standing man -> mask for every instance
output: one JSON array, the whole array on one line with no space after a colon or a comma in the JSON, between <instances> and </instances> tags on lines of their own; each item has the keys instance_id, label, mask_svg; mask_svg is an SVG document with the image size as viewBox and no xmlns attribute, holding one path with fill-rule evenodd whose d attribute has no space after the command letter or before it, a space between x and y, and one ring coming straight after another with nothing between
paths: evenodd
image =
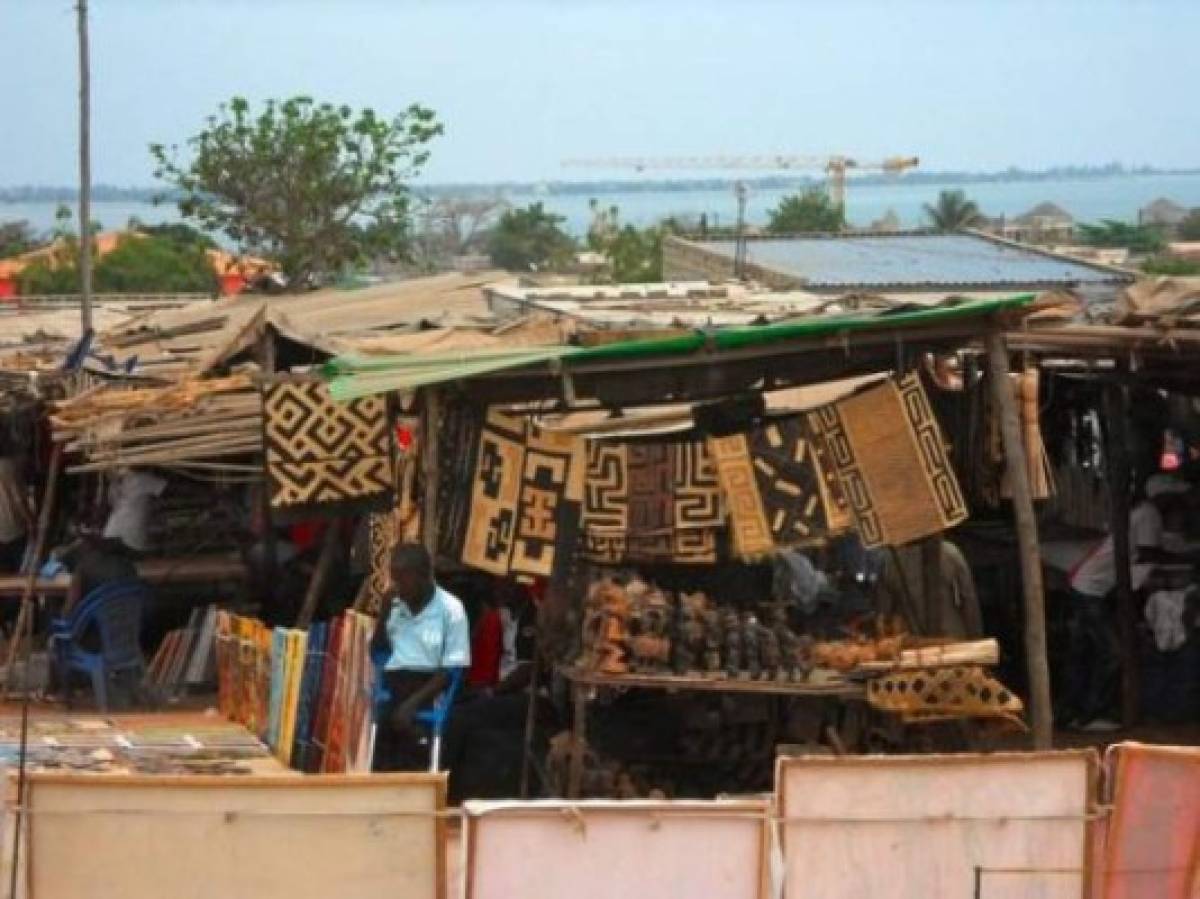
<instances>
[{"instance_id":1,"label":"standing man","mask_svg":"<svg viewBox=\"0 0 1200 899\"><path fill-rule=\"evenodd\" d=\"M1117 584L1116 561L1112 534L1096 544L1070 575L1071 615L1066 690L1062 704L1061 720L1082 730L1099 732L1119 729L1119 724L1104 717L1113 700L1121 664L1120 646L1108 601ZM1147 583L1156 563L1176 558L1163 550L1163 511L1172 496L1187 492L1187 483L1167 475L1155 475L1147 479L1142 496L1130 512L1129 530L1132 590L1138 591Z\"/></svg>"},{"instance_id":2,"label":"standing man","mask_svg":"<svg viewBox=\"0 0 1200 899\"><path fill-rule=\"evenodd\" d=\"M103 531L104 538L121 541L130 550L143 557L151 548L148 525L153 501L161 495L168 485L166 480L146 470L126 468L109 485L110 513Z\"/></svg>"},{"instance_id":3,"label":"standing man","mask_svg":"<svg viewBox=\"0 0 1200 899\"><path fill-rule=\"evenodd\" d=\"M448 684L450 670L470 666L470 640L468 620L461 601L434 583L432 559L423 545L410 543L397 546L391 558L391 575L394 594L378 619L372 642L372 656L386 655L382 680L389 697L379 719L373 771L421 770L428 764L427 751L421 746L423 734L414 719L418 711L429 706Z\"/></svg>"},{"instance_id":4,"label":"standing man","mask_svg":"<svg viewBox=\"0 0 1200 899\"><path fill-rule=\"evenodd\" d=\"M964 640L980 639L984 634L981 609L970 566L961 550L948 539L940 541L940 568L943 585L940 608L935 619L929 606L929 591L925 589L922 550L918 542L896 548L887 555L882 576L877 584L876 611L883 616L901 615L913 633ZM931 633L931 621L940 622L936 633Z\"/></svg>"}]
</instances>

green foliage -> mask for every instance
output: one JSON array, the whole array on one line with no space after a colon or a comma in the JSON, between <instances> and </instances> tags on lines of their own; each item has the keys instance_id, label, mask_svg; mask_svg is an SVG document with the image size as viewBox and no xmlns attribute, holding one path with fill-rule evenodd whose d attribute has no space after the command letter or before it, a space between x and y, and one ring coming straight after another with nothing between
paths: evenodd
<instances>
[{"instance_id":1,"label":"green foliage","mask_svg":"<svg viewBox=\"0 0 1200 899\"><path fill-rule=\"evenodd\" d=\"M1180 224L1178 228L1178 236L1181 241L1200 241L1200 209L1194 209L1188 215Z\"/></svg>"},{"instance_id":2,"label":"green foliage","mask_svg":"<svg viewBox=\"0 0 1200 899\"><path fill-rule=\"evenodd\" d=\"M662 227L653 227L642 230L627 224L612 236L604 250L610 261L612 281L620 283L656 282L662 280L662 245L664 232Z\"/></svg>"},{"instance_id":3,"label":"green foliage","mask_svg":"<svg viewBox=\"0 0 1200 899\"><path fill-rule=\"evenodd\" d=\"M488 251L493 263L502 268L514 271L547 270L563 269L569 265L576 248L575 242L561 227L565 217L547 212L541 202L504 212L489 238Z\"/></svg>"},{"instance_id":4,"label":"green foliage","mask_svg":"<svg viewBox=\"0 0 1200 899\"><path fill-rule=\"evenodd\" d=\"M215 292L216 285L215 275L205 254L205 247L197 243L179 243L167 237L148 236L123 240L117 248L100 259L96 265L94 278L95 288L98 292L126 293L177 292Z\"/></svg>"},{"instance_id":5,"label":"green foliage","mask_svg":"<svg viewBox=\"0 0 1200 899\"><path fill-rule=\"evenodd\" d=\"M77 248L72 248L68 259L67 253L57 254L63 262L52 262L40 259L25 267L18 276L19 292L24 295L51 294L78 294L80 290L80 278L77 262L78 257Z\"/></svg>"},{"instance_id":6,"label":"green foliage","mask_svg":"<svg viewBox=\"0 0 1200 899\"><path fill-rule=\"evenodd\" d=\"M1077 228L1080 241L1089 246L1117 248L1126 248L1135 253L1157 253L1165 247L1165 241L1160 228L1152 225L1137 225L1110 219L1104 219L1098 224L1079 224Z\"/></svg>"},{"instance_id":7,"label":"green foliage","mask_svg":"<svg viewBox=\"0 0 1200 899\"><path fill-rule=\"evenodd\" d=\"M777 234L827 232L837 232L845 227L844 209L832 202L826 192L820 188L812 187L800 193L784 197L777 208L770 210L767 231Z\"/></svg>"},{"instance_id":8,"label":"green foliage","mask_svg":"<svg viewBox=\"0 0 1200 899\"><path fill-rule=\"evenodd\" d=\"M393 119L380 118L370 109L358 110L295 97L281 101L269 100L255 113L246 99L234 98L208 119L206 128L188 142L192 160L184 165L162 145L151 145L157 176L181 194L178 207L185 218L197 222L203 229L222 233L248 251L274 259L297 289L311 279L374 257L404 258L411 243L409 182L429 160L426 145L444 130L432 111L415 103Z\"/></svg>"},{"instance_id":9,"label":"green foliage","mask_svg":"<svg viewBox=\"0 0 1200 899\"><path fill-rule=\"evenodd\" d=\"M1142 263L1141 268L1145 273L1155 275L1180 276L1193 276L1200 275L1200 261L1160 255L1148 258Z\"/></svg>"},{"instance_id":10,"label":"green foliage","mask_svg":"<svg viewBox=\"0 0 1200 899\"><path fill-rule=\"evenodd\" d=\"M958 189L941 191L935 204L924 204L925 215L931 227L939 231L952 232L980 226L984 221L984 217L975 202L968 199L964 191Z\"/></svg>"},{"instance_id":11,"label":"green foliage","mask_svg":"<svg viewBox=\"0 0 1200 899\"><path fill-rule=\"evenodd\" d=\"M211 237L199 230L181 222L176 222L153 225L135 224L131 221L130 228L148 236L163 238L178 247L198 247L202 249L215 249L219 246Z\"/></svg>"},{"instance_id":12,"label":"green foliage","mask_svg":"<svg viewBox=\"0 0 1200 899\"><path fill-rule=\"evenodd\" d=\"M0 223L0 259L16 256L34 248L37 243L36 237L29 223L23 219Z\"/></svg>"},{"instance_id":13,"label":"green foliage","mask_svg":"<svg viewBox=\"0 0 1200 899\"><path fill-rule=\"evenodd\" d=\"M161 293L214 292L217 284L203 245L195 242L182 242L167 236L129 236L108 254L96 260L93 272L93 289L98 293ZM19 276L20 289L23 294L58 294L79 293L78 241L72 237L62 239L53 260L40 260L27 267Z\"/></svg>"}]
</instances>

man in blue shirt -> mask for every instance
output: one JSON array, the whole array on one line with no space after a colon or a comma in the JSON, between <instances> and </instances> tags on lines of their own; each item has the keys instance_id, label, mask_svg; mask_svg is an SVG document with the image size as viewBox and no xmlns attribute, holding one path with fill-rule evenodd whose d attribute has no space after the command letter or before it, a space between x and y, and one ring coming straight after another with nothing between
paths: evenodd
<instances>
[{"instance_id":1,"label":"man in blue shirt","mask_svg":"<svg viewBox=\"0 0 1200 899\"><path fill-rule=\"evenodd\" d=\"M469 624L462 602L435 584L430 553L420 544L402 544L395 548L390 565L394 595L378 619L372 641L373 656L387 655L382 676L389 698L379 720L373 769L378 771L421 770L428 764L427 752L422 745L423 733L413 718L418 711L429 706L448 684L448 670L470 666Z\"/></svg>"}]
</instances>

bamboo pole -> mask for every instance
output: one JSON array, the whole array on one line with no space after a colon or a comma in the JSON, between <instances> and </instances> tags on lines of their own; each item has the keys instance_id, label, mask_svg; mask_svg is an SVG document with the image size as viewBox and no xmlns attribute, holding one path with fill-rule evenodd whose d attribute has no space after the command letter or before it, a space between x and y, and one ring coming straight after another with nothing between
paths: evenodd
<instances>
[{"instance_id":1,"label":"bamboo pole","mask_svg":"<svg viewBox=\"0 0 1200 899\"><path fill-rule=\"evenodd\" d=\"M1110 533L1112 537L1116 578L1115 592L1121 656L1121 709L1122 723L1130 727L1136 723L1139 714L1137 648L1137 614L1131 576L1130 513L1130 468L1127 423L1129 412L1128 394L1123 384L1111 383L1105 386L1104 395L1108 458L1107 477L1111 502Z\"/></svg>"},{"instance_id":2,"label":"bamboo pole","mask_svg":"<svg viewBox=\"0 0 1200 899\"><path fill-rule=\"evenodd\" d=\"M35 587L43 560L56 498L60 470L62 466L63 444L55 443L51 454L47 484L39 511L38 524L33 553L30 559L30 567L23 590L13 640L9 648L5 669L5 696L12 695L13 674L22 644L26 642L26 631L31 638L33 617L32 610Z\"/></svg>"},{"instance_id":3,"label":"bamboo pole","mask_svg":"<svg viewBox=\"0 0 1200 899\"><path fill-rule=\"evenodd\" d=\"M1008 351L1003 333L992 329L985 338L990 383L995 407L1001 418L1001 429L1007 473L1011 489L1024 591L1024 638L1029 684L1033 740L1035 749L1050 749L1053 741L1053 723L1046 641L1044 596L1037 526L1016 405L1010 385Z\"/></svg>"}]
</instances>

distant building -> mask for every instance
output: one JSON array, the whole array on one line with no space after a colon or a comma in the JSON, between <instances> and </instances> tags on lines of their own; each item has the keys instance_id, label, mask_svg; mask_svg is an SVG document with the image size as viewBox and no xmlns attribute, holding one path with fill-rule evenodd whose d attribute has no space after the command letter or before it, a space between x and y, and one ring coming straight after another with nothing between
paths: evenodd
<instances>
[{"instance_id":1,"label":"distant building","mask_svg":"<svg viewBox=\"0 0 1200 899\"><path fill-rule=\"evenodd\" d=\"M1049 248L1054 253L1104 265L1120 266L1128 262L1130 254L1129 248L1117 247L1098 247L1083 245L1062 245Z\"/></svg>"},{"instance_id":2,"label":"distant building","mask_svg":"<svg viewBox=\"0 0 1200 899\"><path fill-rule=\"evenodd\" d=\"M1174 258L1195 261L1200 261L1200 241L1185 241L1181 242L1172 242L1167 244L1167 255Z\"/></svg>"},{"instance_id":3,"label":"distant building","mask_svg":"<svg viewBox=\"0 0 1200 899\"><path fill-rule=\"evenodd\" d=\"M780 290L800 289L829 297L856 292L896 295L951 292L972 295L1000 295L1065 287L1078 289L1091 299L1110 297L1118 287L1134 280L1133 273L1101 264L1074 259L1032 247L1020 246L980 233L941 234L919 231L882 234L864 232L790 237L754 237L747 239L744 278ZM725 281L734 277L735 241L668 237L664 242L664 277L669 281Z\"/></svg>"},{"instance_id":4,"label":"distant building","mask_svg":"<svg viewBox=\"0 0 1200 899\"><path fill-rule=\"evenodd\" d=\"M1006 239L1025 243L1047 245L1073 243L1075 223L1072 215L1053 202L1043 202L1023 214L1010 219L1001 218L988 229Z\"/></svg>"},{"instance_id":5,"label":"distant building","mask_svg":"<svg viewBox=\"0 0 1200 899\"><path fill-rule=\"evenodd\" d=\"M1138 224L1144 226L1153 226L1161 228L1168 234L1174 234L1180 225L1192 211L1166 198L1159 198L1138 211Z\"/></svg>"}]
</instances>

